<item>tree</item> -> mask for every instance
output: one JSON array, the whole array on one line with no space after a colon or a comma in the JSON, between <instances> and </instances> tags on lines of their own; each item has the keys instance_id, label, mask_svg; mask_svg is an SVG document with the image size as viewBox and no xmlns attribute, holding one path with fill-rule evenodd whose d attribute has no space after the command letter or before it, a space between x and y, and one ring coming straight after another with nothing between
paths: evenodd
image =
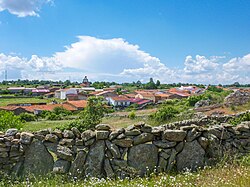
<instances>
[{"instance_id":1,"label":"tree","mask_svg":"<svg viewBox=\"0 0 250 187\"><path fill-rule=\"evenodd\" d=\"M71 129L72 127L76 127L81 131L82 131L93 128L98 124L99 124L107 111L105 106L104 99L103 97L89 97L88 100L88 105L80 115L80 118L72 122L68 125L67 129Z\"/></svg>"},{"instance_id":2,"label":"tree","mask_svg":"<svg viewBox=\"0 0 250 187\"><path fill-rule=\"evenodd\" d=\"M150 81L145 85L145 89L156 89L157 87L153 80L153 78L150 78Z\"/></svg>"},{"instance_id":3,"label":"tree","mask_svg":"<svg viewBox=\"0 0 250 187\"><path fill-rule=\"evenodd\" d=\"M158 79L156 82L156 86L159 87L160 85L160 81Z\"/></svg>"},{"instance_id":4,"label":"tree","mask_svg":"<svg viewBox=\"0 0 250 187\"><path fill-rule=\"evenodd\" d=\"M15 128L20 129L22 126L23 125L21 120L19 116L15 116L13 112L1 111L0 112L0 131L2 130L6 130L10 128Z\"/></svg>"}]
</instances>

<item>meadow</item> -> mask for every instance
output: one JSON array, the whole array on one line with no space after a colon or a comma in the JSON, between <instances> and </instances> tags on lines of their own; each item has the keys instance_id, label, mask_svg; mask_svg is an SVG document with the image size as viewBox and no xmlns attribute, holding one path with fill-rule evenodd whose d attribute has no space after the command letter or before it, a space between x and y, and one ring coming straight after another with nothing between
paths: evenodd
<instances>
[{"instance_id":1,"label":"meadow","mask_svg":"<svg viewBox=\"0 0 250 187\"><path fill-rule=\"evenodd\" d=\"M82 179L72 178L68 176L52 175L46 177L38 178L32 177L28 177L22 180L11 180L11 178L5 177L0 182L1 187L9 186L18 187L24 187L28 186L33 187L46 187L48 186L53 187L57 186L70 187L82 186L86 187L90 186L103 187L128 187L147 187L162 187L166 186L181 187L193 187L197 186L202 187L230 187L234 186L241 187L249 187L250 181L250 154L240 159L236 159L230 160L225 159L215 166L211 167L207 167L203 169L196 172L171 173L169 174L164 173L160 174L152 174L146 177L140 178L128 179L130 178L122 179L102 179L90 178Z\"/></svg>"}]
</instances>

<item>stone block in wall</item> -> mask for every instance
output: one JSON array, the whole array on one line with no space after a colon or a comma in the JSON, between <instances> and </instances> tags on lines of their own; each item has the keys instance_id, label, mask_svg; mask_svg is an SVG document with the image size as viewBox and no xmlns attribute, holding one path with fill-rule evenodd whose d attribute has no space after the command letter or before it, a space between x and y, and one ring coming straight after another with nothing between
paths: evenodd
<instances>
[{"instance_id":1,"label":"stone block in wall","mask_svg":"<svg viewBox=\"0 0 250 187\"><path fill-rule=\"evenodd\" d=\"M59 159L55 161L53 168L53 173L58 174L64 174L68 173L69 170L71 165L71 162L67 161L68 160Z\"/></svg>"},{"instance_id":2,"label":"stone block in wall","mask_svg":"<svg viewBox=\"0 0 250 187\"><path fill-rule=\"evenodd\" d=\"M63 132L63 136L64 138L73 139L75 138L75 136L73 132L69 130L64 130Z\"/></svg>"},{"instance_id":3,"label":"stone block in wall","mask_svg":"<svg viewBox=\"0 0 250 187\"><path fill-rule=\"evenodd\" d=\"M98 140L92 145L91 146L86 159L85 168L86 166L85 172L85 176L94 177L103 177L103 168L105 153L105 144L104 140Z\"/></svg>"},{"instance_id":4,"label":"stone block in wall","mask_svg":"<svg viewBox=\"0 0 250 187\"><path fill-rule=\"evenodd\" d=\"M27 149L25 153L25 157L22 169L21 173L20 171L21 176L27 176L30 174L37 176L42 175L44 175L51 172L53 168L54 163L52 155L48 152L46 148L41 141L35 140L37 141L33 141L32 143Z\"/></svg>"},{"instance_id":5,"label":"stone block in wall","mask_svg":"<svg viewBox=\"0 0 250 187\"><path fill-rule=\"evenodd\" d=\"M18 129L12 128L13 129L9 129L5 132L5 136L14 136L18 133Z\"/></svg>"},{"instance_id":6,"label":"stone block in wall","mask_svg":"<svg viewBox=\"0 0 250 187\"><path fill-rule=\"evenodd\" d=\"M80 151L77 154L75 159L72 163L69 171L72 176L75 177L83 177L85 168L85 163L88 152L88 149L84 149Z\"/></svg>"},{"instance_id":7,"label":"stone block in wall","mask_svg":"<svg viewBox=\"0 0 250 187\"><path fill-rule=\"evenodd\" d=\"M150 133L143 133L137 136L133 139L133 144L136 145L141 144L155 140L154 139L154 135Z\"/></svg>"},{"instance_id":8,"label":"stone block in wall","mask_svg":"<svg viewBox=\"0 0 250 187\"><path fill-rule=\"evenodd\" d=\"M96 132L96 139L99 140L104 140L108 139L110 132L108 131L103 130L99 130L97 131Z\"/></svg>"},{"instance_id":9,"label":"stone block in wall","mask_svg":"<svg viewBox=\"0 0 250 187\"><path fill-rule=\"evenodd\" d=\"M81 134L79 130L75 127L74 126L71 130L75 136L75 137L80 138L81 136Z\"/></svg>"},{"instance_id":10,"label":"stone block in wall","mask_svg":"<svg viewBox=\"0 0 250 187\"><path fill-rule=\"evenodd\" d=\"M106 177L110 178L114 178L115 176L115 174L110 163L109 159L105 158L104 163L104 172L105 170Z\"/></svg>"},{"instance_id":11,"label":"stone block in wall","mask_svg":"<svg viewBox=\"0 0 250 187\"><path fill-rule=\"evenodd\" d=\"M129 138L126 138L122 139L116 139L111 142L121 147L131 147L133 143L133 140Z\"/></svg>"},{"instance_id":12,"label":"stone block in wall","mask_svg":"<svg viewBox=\"0 0 250 187\"><path fill-rule=\"evenodd\" d=\"M177 164L177 169L178 171L182 171L187 169L193 171L200 167L204 167L205 152L204 150L197 141L198 140L195 140L191 142L186 142L182 151L177 156L177 160L176 158Z\"/></svg>"},{"instance_id":13,"label":"stone block in wall","mask_svg":"<svg viewBox=\"0 0 250 187\"><path fill-rule=\"evenodd\" d=\"M118 146L117 146L109 141L110 140L106 140L105 142L108 149L111 153L113 159L114 158L121 158L121 154L119 150Z\"/></svg>"},{"instance_id":14,"label":"stone block in wall","mask_svg":"<svg viewBox=\"0 0 250 187\"><path fill-rule=\"evenodd\" d=\"M45 136L45 140L50 142L54 143L58 142L58 137L54 134L48 134Z\"/></svg>"},{"instance_id":15,"label":"stone block in wall","mask_svg":"<svg viewBox=\"0 0 250 187\"><path fill-rule=\"evenodd\" d=\"M186 141L190 142L199 137L200 135L201 137L202 132L199 132L194 128L192 129L187 132Z\"/></svg>"},{"instance_id":16,"label":"stone block in wall","mask_svg":"<svg viewBox=\"0 0 250 187\"><path fill-rule=\"evenodd\" d=\"M142 176L153 171L156 167L158 162L158 149L155 145L151 144L140 144L129 148L128 153L128 164L129 166L134 168L139 171L141 176Z\"/></svg>"},{"instance_id":17,"label":"stone block in wall","mask_svg":"<svg viewBox=\"0 0 250 187\"><path fill-rule=\"evenodd\" d=\"M87 141L95 137L96 135L94 131L90 130L88 130L84 131L81 135L82 139L85 141Z\"/></svg>"},{"instance_id":18,"label":"stone block in wall","mask_svg":"<svg viewBox=\"0 0 250 187\"><path fill-rule=\"evenodd\" d=\"M68 161L72 161L73 159L73 152L69 148L64 146L58 145L57 148L56 154L58 157Z\"/></svg>"},{"instance_id":19,"label":"stone block in wall","mask_svg":"<svg viewBox=\"0 0 250 187\"><path fill-rule=\"evenodd\" d=\"M180 130L166 130L163 132L162 139L167 139L165 140L180 142L184 140L186 136L186 131Z\"/></svg>"},{"instance_id":20,"label":"stone block in wall","mask_svg":"<svg viewBox=\"0 0 250 187\"><path fill-rule=\"evenodd\" d=\"M98 125L97 124L95 128L96 130L100 130L109 131L111 128L111 126L107 124L99 124Z\"/></svg>"},{"instance_id":21,"label":"stone block in wall","mask_svg":"<svg viewBox=\"0 0 250 187\"><path fill-rule=\"evenodd\" d=\"M33 139L34 135L31 133L26 132L22 132L21 134L20 141L22 144L27 144L27 145L31 143Z\"/></svg>"},{"instance_id":22,"label":"stone block in wall","mask_svg":"<svg viewBox=\"0 0 250 187\"><path fill-rule=\"evenodd\" d=\"M163 149L174 147L177 143L176 142L172 142L167 140L156 140L152 142L154 143L153 144L160 148L164 148Z\"/></svg>"}]
</instances>

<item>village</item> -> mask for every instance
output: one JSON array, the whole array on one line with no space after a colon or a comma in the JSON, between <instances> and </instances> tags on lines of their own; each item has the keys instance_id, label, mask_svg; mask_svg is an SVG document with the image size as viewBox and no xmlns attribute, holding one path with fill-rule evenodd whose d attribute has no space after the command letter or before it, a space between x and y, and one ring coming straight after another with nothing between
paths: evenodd
<instances>
[{"instance_id":1,"label":"village","mask_svg":"<svg viewBox=\"0 0 250 187\"><path fill-rule=\"evenodd\" d=\"M0 96L0 99L9 98L13 97L9 95L19 95L12 98L49 98L53 101L51 103L41 102L36 102L12 103L5 106L1 106L0 110L12 111L17 115L23 113L32 113L36 114L42 111L52 111L56 107L61 107L72 112L77 111L83 110L87 105L87 101L89 97L103 97L107 105L111 107L116 110L121 110L132 105L138 109L142 109L149 105L155 105L160 103L166 100L187 98L190 96L203 94L206 88L200 88L196 86L183 86L174 88L166 89L140 89L130 92L126 90L120 85L112 85L109 87L101 89L97 89L91 86L91 84L88 80L86 75L79 88L73 88L73 87L61 89L60 87L47 85L41 86L37 86L36 88L16 87L8 87L6 90L8 94L3 95L5 96ZM119 93L116 91L119 89Z\"/></svg>"}]
</instances>

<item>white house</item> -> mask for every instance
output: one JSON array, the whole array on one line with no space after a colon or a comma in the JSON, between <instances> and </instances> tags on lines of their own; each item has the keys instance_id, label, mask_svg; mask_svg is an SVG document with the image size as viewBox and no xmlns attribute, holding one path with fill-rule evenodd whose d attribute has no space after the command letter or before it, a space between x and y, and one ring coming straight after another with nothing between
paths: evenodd
<instances>
[{"instance_id":1,"label":"white house","mask_svg":"<svg viewBox=\"0 0 250 187\"><path fill-rule=\"evenodd\" d=\"M68 98L66 96L69 94L77 94L78 92L76 88L71 88L67 89L62 89L55 91L55 98L64 99Z\"/></svg>"},{"instance_id":2,"label":"white house","mask_svg":"<svg viewBox=\"0 0 250 187\"><path fill-rule=\"evenodd\" d=\"M131 103L130 99L126 97L122 96L117 96L113 97L110 97L106 98L109 104L114 106L117 107L126 107L130 105Z\"/></svg>"}]
</instances>

